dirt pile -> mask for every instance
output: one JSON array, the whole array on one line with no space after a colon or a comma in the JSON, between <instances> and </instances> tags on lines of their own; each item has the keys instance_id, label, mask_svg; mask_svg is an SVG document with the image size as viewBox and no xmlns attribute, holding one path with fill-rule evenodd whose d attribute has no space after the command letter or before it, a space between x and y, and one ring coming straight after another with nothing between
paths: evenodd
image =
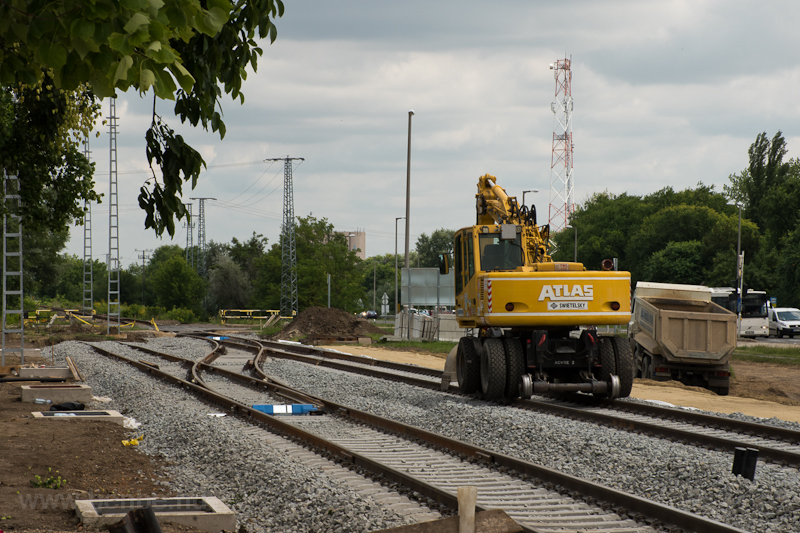
<instances>
[{"instance_id":1,"label":"dirt pile","mask_svg":"<svg viewBox=\"0 0 800 533\"><path fill-rule=\"evenodd\" d=\"M367 321L343 310L330 308L310 307L297 315L277 336L282 339L333 337L356 337L385 332Z\"/></svg>"}]
</instances>

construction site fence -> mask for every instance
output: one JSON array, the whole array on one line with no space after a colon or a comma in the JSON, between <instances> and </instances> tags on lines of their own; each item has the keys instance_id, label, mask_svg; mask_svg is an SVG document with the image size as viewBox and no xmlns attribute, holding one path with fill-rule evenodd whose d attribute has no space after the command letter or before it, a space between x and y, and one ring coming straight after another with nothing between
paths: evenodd
<instances>
[{"instance_id":1,"label":"construction site fence","mask_svg":"<svg viewBox=\"0 0 800 533\"><path fill-rule=\"evenodd\" d=\"M223 324L230 320L268 320L270 325L281 318L291 319L297 314L294 310L291 316L281 316L281 310L257 310L235 309L229 309L227 310L220 310L219 313L220 320Z\"/></svg>"}]
</instances>

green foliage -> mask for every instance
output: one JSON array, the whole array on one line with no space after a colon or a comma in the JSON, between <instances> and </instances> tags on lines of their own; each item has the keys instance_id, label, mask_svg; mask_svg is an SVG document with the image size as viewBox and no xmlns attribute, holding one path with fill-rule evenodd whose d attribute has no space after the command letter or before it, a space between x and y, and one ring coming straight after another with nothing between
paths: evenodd
<instances>
[{"instance_id":1,"label":"green foliage","mask_svg":"<svg viewBox=\"0 0 800 533\"><path fill-rule=\"evenodd\" d=\"M186 309L180 308L175 308L166 312L166 313L162 318L169 320L177 320L183 323L194 323L200 321L193 311Z\"/></svg>"},{"instance_id":2,"label":"green foliage","mask_svg":"<svg viewBox=\"0 0 800 533\"><path fill-rule=\"evenodd\" d=\"M61 95L47 98L52 104L68 93L87 94L92 106L94 97L107 98L132 88L142 94L152 91L155 99L175 100L174 111L181 121L210 128L224 138L225 126L221 117L219 99L224 92L243 102L241 87L248 66L255 70L262 51L256 40L265 37L274 43L277 33L273 20L283 15L284 7L281 0L129 0L120 2L67 0L31 2L14 1L0 3L0 85L15 88L16 95L38 88ZM174 216L186 216L179 198L182 182L191 180L194 187L203 161L199 155L157 117L154 104L154 119L147 136L148 158L160 166L161 176L153 179L140 193L140 204L146 213L145 225L160 235L164 230L174 235ZM89 174L73 146L65 146L64 154L78 170L60 174L60 186L49 203L42 184L53 178L53 171L36 178L35 170L27 171L33 178L23 198L32 210L39 210L54 222L77 217L76 199L93 196ZM50 120L28 122L30 132L47 136L64 129L55 127ZM13 170L23 169L37 161L23 153ZM82 126L92 122L86 109L75 114ZM58 112L52 118L70 126L62 119L66 114ZM53 161L43 161L44 166L52 166ZM27 137L18 141L23 148Z\"/></svg>"},{"instance_id":3,"label":"green foliage","mask_svg":"<svg viewBox=\"0 0 800 533\"><path fill-rule=\"evenodd\" d=\"M44 477L37 475L34 476L34 480L30 480L33 487L38 488L59 489L65 487L67 480L60 477L62 476L57 476L49 475L52 471L52 468L48 468L48 476ZM55 474L59 473L57 470Z\"/></svg>"},{"instance_id":4,"label":"green foliage","mask_svg":"<svg viewBox=\"0 0 800 533\"><path fill-rule=\"evenodd\" d=\"M644 280L667 283L680 283L698 285L704 283L706 278L706 263L702 244L698 241L669 242L666 247L653 253L644 267Z\"/></svg>"},{"instance_id":5,"label":"green foliage","mask_svg":"<svg viewBox=\"0 0 800 533\"><path fill-rule=\"evenodd\" d=\"M441 228L436 230L429 236L423 233L419 236L416 245L416 250L419 255L419 266L423 268L429 268L438 267L438 255L446 253L451 255L453 247L453 239L455 231Z\"/></svg>"},{"instance_id":6,"label":"green foliage","mask_svg":"<svg viewBox=\"0 0 800 533\"><path fill-rule=\"evenodd\" d=\"M209 275L208 286L208 296L212 303L208 307L215 314L219 309L240 309L246 307L252 293L252 285L240 266L228 256L222 255L217 260Z\"/></svg>"},{"instance_id":7,"label":"green foliage","mask_svg":"<svg viewBox=\"0 0 800 533\"><path fill-rule=\"evenodd\" d=\"M800 349L786 345L781 345L786 347L748 346L741 346L737 347L732 356L734 361L745 361L793 366L800 366Z\"/></svg>"},{"instance_id":8,"label":"green foliage","mask_svg":"<svg viewBox=\"0 0 800 533\"><path fill-rule=\"evenodd\" d=\"M206 289L204 281L198 275L186 262L183 256L174 256L161 264L150 276L151 282L155 292L156 304L167 309L185 307L190 309L199 310Z\"/></svg>"}]
</instances>

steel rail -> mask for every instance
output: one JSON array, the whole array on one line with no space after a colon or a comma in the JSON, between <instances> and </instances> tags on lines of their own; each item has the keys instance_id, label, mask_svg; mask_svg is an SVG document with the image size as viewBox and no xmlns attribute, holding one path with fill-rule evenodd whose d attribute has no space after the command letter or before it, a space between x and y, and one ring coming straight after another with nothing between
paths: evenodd
<instances>
[{"instance_id":1,"label":"steel rail","mask_svg":"<svg viewBox=\"0 0 800 533\"><path fill-rule=\"evenodd\" d=\"M686 513L631 494L593 483L546 467L498 453L419 428L352 408L327 400L323 400L327 409L388 431L413 438L480 461L502 467L537 478L543 481L553 483L602 501L612 502L629 510L683 528L700 528L696 531L721 532L727 529L717 530L705 523L706 519L690 513ZM261 355L257 358L254 371L261 377L267 376L260 367L261 360L267 353L275 350L261 350ZM672 511L678 511L684 514L676 518ZM700 518L701 523L696 523L695 518ZM720 523L725 528L729 527Z\"/></svg>"},{"instance_id":2,"label":"steel rail","mask_svg":"<svg viewBox=\"0 0 800 533\"><path fill-rule=\"evenodd\" d=\"M667 427L653 422L638 421L606 414L593 412L551 401L517 400L507 404L515 407L600 424L622 430L645 433L668 439L695 444L712 449L733 452L738 446L758 449L760 458L777 463L796 466L800 465L800 453L778 449L766 445L688 431L684 429ZM576 399L575 403L609 408L635 414L711 427L726 431L773 439L791 444L800 444L800 431L731 419L700 413L631 402L602 400L599 404L597 399L588 398L582 401ZM270 348L269 351L273 356L389 380L396 381L432 390L440 390L440 384L407 376L385 373L367 366L360 368L328 360L329 352L291 345L281 344L281 349ZM393 362L394 369L410 372L419 367ZM365 365L364 358L350 356L347 361ZM295 353L297 351L305 351L322 360ZM451 386L448 392L460 394L457 386Z\"/></svg>"},{"instance_id":3,"label":"steel rail","mask_svg":"<svg viewBox=\"0 0 800 533\"><path fill-rule=\"evenodd\" d=\"M259 391L266 390L296 403L313 404L319 409L324 409L323 405L314 397L302 393L293 388L273 380L265 380L249 377L243 374L215 366L205 361L218 353L217 348L199 361L194 361L140 346L131 345L126 343L120 343L123 345L150 355L161 357L174 362L178 362L184 365L191 365L192 382L210 388L200 376L200 371L211 372L217 374Z\"/></svg>"},{"instance_id":4,"label":"steel rail","mask_svg":"<svg viewBox=\"0 0 800 533\"><path fill-rule=\"evenodd\" d=\"M400 435L471 458L489 465L506 468L564 488L612 505L625 508L631 514L638 514L661 522L667 525L701 533L746 533L740 529L631 494L560 472L556 470L502 454L438 434L327 400L318 398L327 411ZM147 365L92 345L88 345L99 353L121 360L145 372L190 390L205 400L216 403L248 420L255 420L283 433L334 455L347 464L359 467L397 482L437 502L457 510L457 498L455 494L434 486L411 475L396 470L358 453L300 429L201 386L176 377ZM475 506L480 512L489 509L482 506ZM536 531L522 526L525 531Z\"/></svg>"}]
</instances>

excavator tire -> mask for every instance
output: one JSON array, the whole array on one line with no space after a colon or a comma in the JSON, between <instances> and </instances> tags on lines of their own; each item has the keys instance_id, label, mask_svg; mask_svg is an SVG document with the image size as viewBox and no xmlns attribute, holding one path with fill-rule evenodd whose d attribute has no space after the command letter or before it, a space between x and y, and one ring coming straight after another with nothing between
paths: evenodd
<instances>
[{"instance_id":1,"label":"excavator tire","mask_svg":"<svg viewBox=\"0 0 800 533\"><path fill-rule=\"evenodd\" d=\"M598 380L609 383L611 374L617 374L616 367L616 358L614 348L611 337L599 337L598 342L599 354L601 366L599 373ZM595 396L601 398L607 398L609 393L596 393Z\"/></svg>"},{"instance_id":2,"label":"excavator tire","mask_svg":"<svg viewBox=\"0 0 800 533\"><path fill-rule=\"evenodd\" d=\"M495 400L503 397L506 386L506 356L502 340L498 338L489 338L484 341L481 356L481 383L484 399L489 400Z\"/></svg>"},{"instance_id":3,"label":"excavator tire","mask_svg":"<svg viewBox=\"0 0 800 533\"><path fill-rule=\"evenodd\" d=\"M456 369L458 385L462 393L467 394L471 394L479 390L481 384L480 371L481 367L480 358L480 341L472 337L462 337L459 342L457 349L456 359L457 359Z\"/></svg>"},{"instance_id":4,"label":"excavator tire","mask_svg":"<svg viewBox=\"0 0 800 533\"><path fill-rule=\"evenodd\" d=\"M629 339L620 337L612 337L611 339L615 354L617 374L620 381L620 397L624 398L630 396L632 388L635 371L635 362Z\"/></svg>"},{"instance_id":5,"label":"excavator tire","mask_svg":"<svg viewBox=\"0 0 800 533\"><path fill-rule=\"evenodd\" d=\"M520 396L519 388L525 368L524 354L521 342L518 338L503 338L506 357L506 380L505 397L509 399L513 399Z\"/></svg>"}]
</instances>

